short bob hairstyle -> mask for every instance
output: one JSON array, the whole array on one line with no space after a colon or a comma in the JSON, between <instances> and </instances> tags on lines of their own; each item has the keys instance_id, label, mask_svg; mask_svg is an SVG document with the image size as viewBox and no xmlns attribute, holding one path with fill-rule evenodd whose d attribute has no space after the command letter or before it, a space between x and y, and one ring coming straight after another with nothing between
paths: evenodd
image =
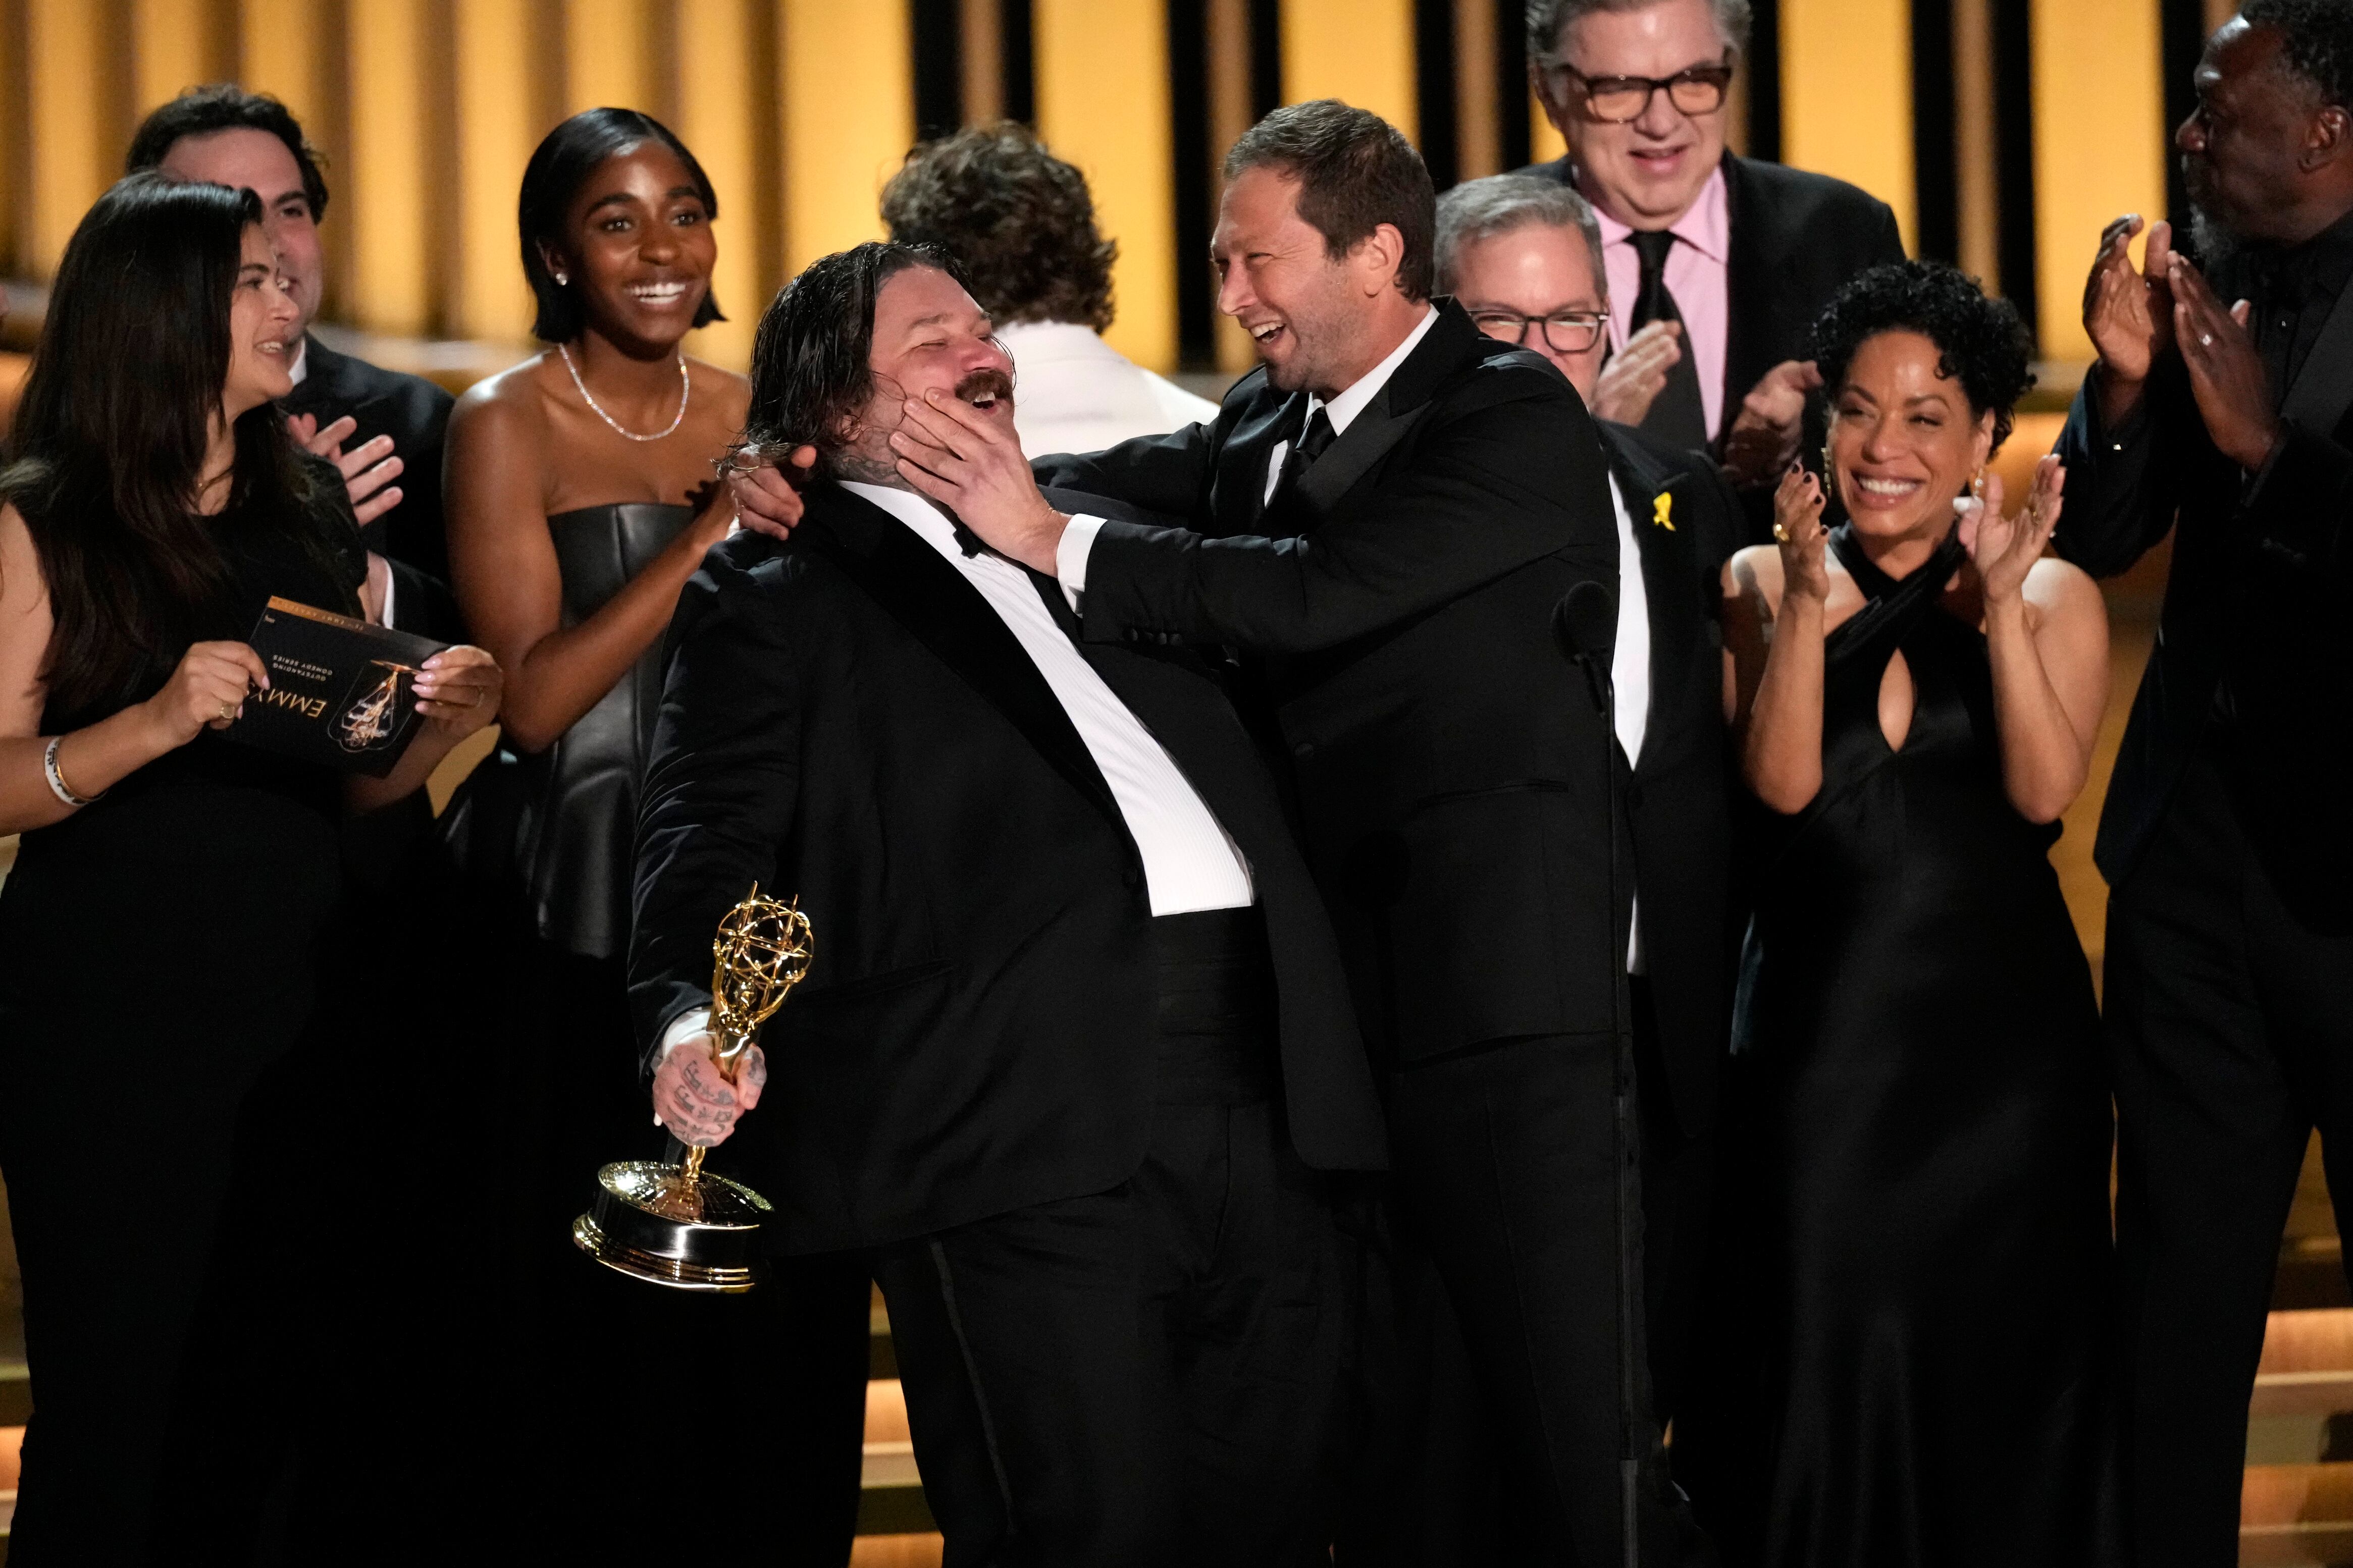
<instances>
[{"instance_id":1,"label":"short bob hairstyle","mask_svg":"<svg viewBox=\"0 0 2353 1568\"><path fill-rule=\"evenodd\" d=\"M1977 281L1947 263L1909 259L1874 267L1857 275L1838 291L1813 327L1811 350L1829 397L1835 399L1859 348L1871 338L1891 331L1912 331L1928 339L1938 350L1937 374L1959 382L1974 415L1994 412L1993 447L1997 451L2011 431L2015 405L2035 381L2031 370L2031 338L2018 311L2008 300L1986 296Z\"/></svg>"},{"instance_id":2,"label":"short bob hairstyle","mask_svg":"<svg viewBox=\"0 0 2353 1568\"><path fill-rule=\"evenodd\" d=\"M816 447L818 478L839 479L838 458L849 445L849 431L874 390L871 357L876 304L881 288L891 278L912 268L929 267L945 273L970 292L970 284L962 265L945 250L934 245L871 241L816 260L776 295L755 331L750 375L751 394L744 433L747 445L776 455L804 444Z\"/></svg>"},{"instance_id":3,"label":"short bob hairstyle","mask_svg":"<svg viewBox=\"0 0 2353 1568\"><path fill-rule=\"evenodd\" d=\"M627 153L649 140L660 142L684 164L710 218L716 220L720 209L711 180L690 150L662 123L639 110L600 107L577 113L554 128L536 148L523 173L519 201L519 224L522 267L537 304L533 333L545 342L570 342L586 330L586 314L575 285L558 285L547 268L542 246L565 247L565 226L571 205L596 167L609 158ZM697 328L725 319L708 288L691 322Z\"/></svg>"}]
</instances>

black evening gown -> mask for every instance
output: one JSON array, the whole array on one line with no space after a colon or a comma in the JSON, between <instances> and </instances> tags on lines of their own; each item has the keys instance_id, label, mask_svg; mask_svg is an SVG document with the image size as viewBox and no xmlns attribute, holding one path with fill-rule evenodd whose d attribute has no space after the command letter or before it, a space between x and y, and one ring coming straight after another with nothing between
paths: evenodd
<instances>
[{"instance_id":1,"label":"black evening gown","mask_svg":"<svg viewBox=\"0 0 2353 1568\"><path fill-rule=\"evenodd\" d=\"M2111 1259L2108 1185L2111 1116L2090 973L2046 853L2058 829L2025 822L2002 789L1986 639L1939 605L1963 554L1957 538L1900 584L1876 570L1843 527L1831 541L1870 602L1828 637L1821 790L1796 816L1753 813L1755 909L1735 1027L1745 1107L1729 1200L1740 1259L1725 1292L1723 1410L1685 1423L1695 1490L1732 1562L1783 1568L1969 1568L2095 1563L2108 1559L2109 1457L2103 1342ZM1901 747L1890 750L1877 719L1881 679L1899 649L1915 685L1915 716Z\"/></svg>"},{"instance_id":2,"label":"black evening gown","mask_svg":"<svg viewBox=\"0 0 2353 1568\"><path fill-rule=\"evenodd\" d=\"M23 1568L147 1563L152 1530L169 1538L198 1522L167 1518L166 1481L197 1458L187 1435L243 1449L251 1430L235 1403L271 1392L214 1375L237 1351L203 1324L238 1326L260 1288L301 1279L301 1236L284 1256L230 1255L243 1215L273 1210L282 1191L301 1191L308 1141L332 1129L332 1109L313 1104L276 1129L278 1158L258 1181L233 1173L257 1142L256 1100L301 1040L317 1003L316 965L340 896L341 778L324 767L282 759L207 731L115 784L99 801L55 825L26 833L0 898L0 1153L22 1272L34 1405L8 1559ZM230 570L226 588L200 619L194 640L245 638L271 595L351 612L367 564L347 515L322 514L314 544L220 517L216 529ZM58 733L104 718L107 710L44 713L43 733Z\"/></svg>"},{"instance_id":3,"label":"black evening gown","mask_svg":"<svg viewBox=\"0 0 2353 1568\"><path fill-rule=\"evenodd\" d=\"M503 845L526 933L512 967L511 1040L504 1065L514 1106L514 1345L513 1549L598 1563L660 1560L685 1551L702 1563L838 1568L849 1555L860 1492L870 1284L863 1259L821 1260L782 1268L745 1297L682 1292L627 1278L593 1263L570 1240L570 1221L588 1205L597 1167L616 1159L660 1157L670 1140L654 1123L625 990L637 804L662 689L663 644L658 639L600 701L543 753L499 757L473 784L453 832L481 833ZM643 569L691 519L685 505L628 502L577 509L547 519L561 571L564 625L584 621ZM505 818L467 824L466 812Z\"/></svg>"}]
</instances>

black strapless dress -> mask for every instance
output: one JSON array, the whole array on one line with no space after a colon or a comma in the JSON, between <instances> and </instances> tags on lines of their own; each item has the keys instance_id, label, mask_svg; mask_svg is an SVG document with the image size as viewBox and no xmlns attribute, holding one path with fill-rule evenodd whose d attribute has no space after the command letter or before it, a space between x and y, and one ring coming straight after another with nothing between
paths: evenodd
<instances>
[{"instance_id":1,"label":"black strapless dress","mask_svg":"<svg viewBox=\"0 0 2353 1568\"><path fill-rule=\"evenodd\" d=\"M2047 853L2058 829L2026 823L2002 789L1986 640L1938 604L1963 555L1957 539L1900 584L1876 570L1843 528L1832 542L1870 602L1828 638L1821 790L1797 816L1752 812L1756 906L1736 1010L1735 1047L1746 1102L1728 1169L1739 1275L1726 1290L1725 1426L1696 1414L1677 1446L1694 1449L1694 1484L1732 1562L1795 1568L2087 1564L2107 1560L2108 1453L2104 1352L2111 1250L2107 1190L2111 1127L2094 988ZM1900 649L1915 686L1915 714L1902 746L1890 750L1877 719L1882 678Z\"/></svg>"},{"instance_id":2,"label":"black strapless dress","mask_svg":"<svg viewBox=\"0 0 2353 1568\"><path fill-rule=\"evenodd\" d=\"M276 1202L272 1190L235 1185L240 1128L264 1078L294 1052L317 1005L317 960L341 894L341 778L325 767L282 759L207 731L120 781L99 800L57 824L25 834L0 900L0 1153L22 1273L34 1402L9 1560L24 1564L146 1564L168 1472L187 1461L171 1429L193 1417L213 1436L236 1429L234 1413L216 1402L192 1411L189 1383L230 1349L197 1328L223 1275L269 1273L271 1262L223 1256L230 1215ZM367 564L347 518L322 516L320 546L220 523L230 582L199 634L206 639L247 637L270 595L350 612ZM315 1113L277 1147L284 1184L297 1191L306 1183L304 1135L321 1133L332 1117ZM50 710L42 732L63 733L107 715ZM242 1400L250 1390L206 1391Z\"/></svg>"}]
</instances>

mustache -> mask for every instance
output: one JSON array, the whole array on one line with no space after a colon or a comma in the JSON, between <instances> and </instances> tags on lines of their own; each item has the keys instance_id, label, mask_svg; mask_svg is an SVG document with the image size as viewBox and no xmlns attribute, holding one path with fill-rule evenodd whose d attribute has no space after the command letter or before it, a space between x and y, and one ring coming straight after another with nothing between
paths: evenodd
<instances>
[{"instance_id":1,"label":"mustache","mask_svg":"<svg viewBox=\"0 0 2353 1568\"><path fill-rule=\"evenodd\" d=\"M991 367L974 371L957 383L954 394L958 399L971 403L985 397L1010 402L1014 393L1014 383L1011 377L1000 370Z\"/></svg>"}]
</instances>

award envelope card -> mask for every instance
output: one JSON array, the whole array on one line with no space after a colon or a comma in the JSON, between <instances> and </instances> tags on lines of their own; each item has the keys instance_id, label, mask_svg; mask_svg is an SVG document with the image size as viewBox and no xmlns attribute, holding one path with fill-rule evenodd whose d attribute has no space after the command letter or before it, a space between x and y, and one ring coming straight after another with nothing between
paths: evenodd
<instances>
[{"instance_id":1,"label":"award envelope card","mask_svg":"<svg viewBox=\"0 0 2353 1568\"><path fill-rule=\"evenodd\" d=\"M272 596L248 640L269 673L270 689L249 693L238 719L223 731L229 739L343 771L382 778L395 767L418 725L413 681L425 660L448 645L284 599Z\"/></svg>"}]
</instances>

